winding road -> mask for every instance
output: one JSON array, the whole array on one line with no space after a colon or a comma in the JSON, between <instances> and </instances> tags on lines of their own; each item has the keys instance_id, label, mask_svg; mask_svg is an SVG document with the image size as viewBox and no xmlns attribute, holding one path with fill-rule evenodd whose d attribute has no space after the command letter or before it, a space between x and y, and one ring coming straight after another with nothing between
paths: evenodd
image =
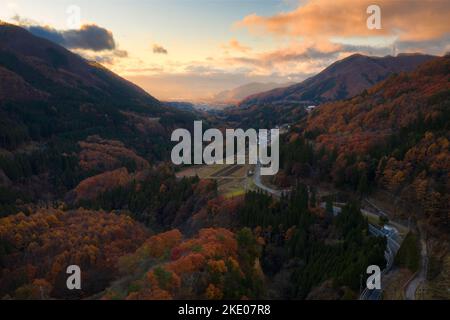
<instances>
[{"instance_id":1,"label":"winding road","mask_svg":"<svg viewBox=\"0 0 450 320\"><path fill-rule=\"evenodd\" d=\"M382 276L386 274L392 267L394 263L394 259L396 254L400 247L401 240L396 233L392 234L388 234L382 230L371 224L369 224L369 232L376 236L381 236L387 238L387 245L385 255L387 263L385 268L382 272ZM259 163L255 166L254 181L255 185L260 189L278 198L284 193L285 194L290 192L290 190L277 190L269 187L263 184L261 180L260 167ZM382 295L382 290L370 290L366 288L361 294L359 300L380 300ZM411 291L416 292L417 287L422 281L414 279L409 285ZM361 208L361 212L366 215L371 214L371 213ZM383 212L384 216L386 214Z\"/></svg>"},{"instance_id":2,"label":"winding road","mask_svg":"<svg viewBox=\"0 0 450 320\"><path fill-rule=\"evenodd\" d=\"M283 194L287 194L292 190L286 189L288 190L279 190L271 188L263 184L261 180L261 171L260 164L259 161L257 165L255 165L254 180L255 185L260 189L278 198L280 198Z\"/></svg>"},{"instance_id":3,"label":"winding road","mask_svg":"<svg viewBox=\"0 0 450 320\"><path fill-rule=\"evenodd\" d=\"M394 263L395 256L400 247L400 243L397 240L395 234L387 234L382 230L371 224L369 224L369 232L373 235L380 237L387 237L387 245L386 249L385 256L387 263L385 268L382 272L382 277L388 272L390 271ZM380 290L376 289L370 290L366 288L360 295L360 300L381 300L382 289ZM365 210L360 210L364 213Z\"/></svg>"}]
</instances>

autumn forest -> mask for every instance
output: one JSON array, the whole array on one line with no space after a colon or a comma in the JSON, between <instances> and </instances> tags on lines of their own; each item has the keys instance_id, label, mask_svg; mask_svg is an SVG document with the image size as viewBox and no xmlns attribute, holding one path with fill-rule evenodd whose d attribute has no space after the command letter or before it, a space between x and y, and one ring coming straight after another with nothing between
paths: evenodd
<instances>
[{"instance_id":1,"label":"autumn forest","mask_svg":"<svg viewBox=\"0 0 450 320\"><path fill-rule=\"evenodd\" d=\"M406 55L385 58L355 55L336 62L317 76L289 89L289 100L283 108L284 91L280 89L244 100L241 104L219 111L175 107L150 96L147 92L104 67L15 25L0 22L0 299L202 300L351 300L366 299L362 284L366 283L368 266L375 265L384 271L382 292L370 292L372 299L403 299L411 282L421 269L421 243L426 244L428 266L421 293L423 299L449 299L450 269L450 56ZM274 176L258 177L258 166L199 167L174 165L170 160L170 133L177 128L192 130L194 120L202 120L207 127L282 128L280 142L280 171ZM67 289L67 268L70 264L80 266L82 289ZM373 79L363 73L368 69L379 73ZM353 81L357 77L368 80L356 87Z\"/></svg>"}]
</instances>

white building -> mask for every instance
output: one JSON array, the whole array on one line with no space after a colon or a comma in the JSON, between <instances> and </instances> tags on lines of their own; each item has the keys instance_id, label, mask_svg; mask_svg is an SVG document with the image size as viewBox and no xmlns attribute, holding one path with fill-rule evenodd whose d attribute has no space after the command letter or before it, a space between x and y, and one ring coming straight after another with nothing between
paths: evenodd
<instances>
[{"instance_id":1,"label":"white building","mask_svg":"<svg viewBox=\"0 0 450 320\"><path fill-rule=\"evenodd\" d=\"M317 106L311 105L307 107L306 110L308 112L310 112L314 110Z\"/></svg>"}]
</instances>

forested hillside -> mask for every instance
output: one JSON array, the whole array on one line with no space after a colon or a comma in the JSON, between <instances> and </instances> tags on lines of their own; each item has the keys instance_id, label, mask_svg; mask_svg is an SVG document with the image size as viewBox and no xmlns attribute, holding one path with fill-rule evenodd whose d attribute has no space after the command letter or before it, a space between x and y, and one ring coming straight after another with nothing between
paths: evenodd
<instances>
[{"instance_id":1,"label":"forested hillside","mask_svg":"<svg viewBox=\"0 0 450 320\"><path fill-rule=\"evenodd\" d=\"M319 73L307 79L300 83L250 96L240 102L239 107L226 109L226 120L235 123L239 126L269 128L279 125L296 123L306 115L305 107L316 106L323 103L347 99L359 94L394 74L413 70L421 64L434 58L434 56L418 54L401 54L397 56L376 57L354 54L332 64Z\"/></svg>"},{"instance_id":2,"label":"forested hillside","mask_svg":"<svg viewBox=\"0 0 450 320\"><path fill-rule=\"evenodd\" d=\"M103 212L90 211L82 209L71 211L41 209L29 216L22 213L0 219L0 295L18 299L83 298L103 290L117 275L118 270L115 266L119 257L139 247L148 235L148 231L130 217ZM68 291L66 285L66 266L76 264L83 270L83 291Z\"/></svg>"},{"instance_id":3,"label":"forested hillside","mask_svg":"<svg viewBox=\"0 0 450 320\"><path fill-rule=\"evenodd\" d=\"M1 207L11 207L16 201L8 196L8 192L15 192L21 200L59 199L87 176L126 166L130 171L141 170L143 166L167 159L170 148L169 144L171 129L178 127L191 127L194 116L190 113L163 106L160 102L135 85L121 78L97 63L90 62L56 44L33 35L24 29L13 25L0 23L0 194L5 193L6 202ZM94 161L103 163L89 164Z\"/></svg>"},{"instance_id":4,"label":"forested hillside","mask_svg":"<svg viewBox=\"0 0 450 320\"><path fill-rule=\"evenodd\" d=\"M447 276L445 269L448 258L450 154L450 56L438 58L422 55L376 58L356 55L334 64L318 76L290 89L281 109L271 95L261 98L263 103L215 113L191 113L184 103L162 104L144 91L96 63L92 63L53 43L35 36L21 28L0 22L0 299L331 299L335 300L358 299L368 265L386 266L387 238L374 236L369 229L369 218L361 213L361 199L379 189L407 205L407 218L426 229L437 244L430 258L430 273L435 281ZM195 118L206 116L205 126L271 128L284 123L281 147L281 172L270 181L261 178L258 184L255 165L231 165L225 169L214 167L205 175L183 175L183 170L199 173L193 168L175 167L169 160L172 130L179 127L191 129ZM419 236L410 235L396 260L398 266L416 270L419 263ZM67 266L76 264L82 269L82 290L67 290ZM336 203L315 193L322 182L349 196L344 203ZM307 112L303 103L317 102L323 104ZM270 182L275 184L265 189L278 197L257 190Z\"/></svg>"},{"instance_id":5,"label":"forested hillside","mask_svg":"<svg viewBox=\"0 0 450 320\"><path fill-rule=\"evenodd\" d=\"M313 112L305 121L301 122L288 138L290 142L283 151L284 174L291 176L315 176L326 180L330 180L340 187L350 187L363 194L375 188L382 188L399 197L407 203L418 205L419 210L410 211L419 218L425 218L431 225L444 231L449 229L449 195L450 154L449 150L450 98L450 57L446 56L426 63L413 72L396 75L351 99L323 105Z\"/></svg>"}]
</instances>

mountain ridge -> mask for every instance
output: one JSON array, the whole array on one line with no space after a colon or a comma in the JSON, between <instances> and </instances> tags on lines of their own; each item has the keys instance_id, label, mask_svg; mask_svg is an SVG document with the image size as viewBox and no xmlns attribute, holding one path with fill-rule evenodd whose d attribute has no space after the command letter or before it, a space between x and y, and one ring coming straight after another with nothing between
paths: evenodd
<instances>
[{"instance_id":1,"label":"mountain ridge","mask_svg":"<svg viewBox=\"0 0 450 320\"><path fill-rule=\"evenodd\" d=\"M135 102L159 105L159 101L137 86L113 73L97 63L88 61L74 53L46 39L34 35L22 28L11 24L3 23L0 26L0 50L1 56L0 65L19 75L21 78L35 86L42 87L42 84L26 72L24 64L45 76L45 78L50 79L61 85L74 87L81 84L87 86L95 88L103 96L114 99L116 95L120 94L127 98L132 97ZM113 92L116 87L124 87L120 92ZM6 99L7 97L1 95L0 99ZM53 93L58 93L55 89ZM82 94L84 90L79 90Z\"/></svg>"},{"instance_id":2,"label":"mountain ridge","mask_svg":"<svg viewBox=\"0 0 450 320\"><path fill-rule=\"evenodd\" d=\"M450 56L436 58L421 65L413 71L395 75L377 84L361 94L349 99L326 103L318 107L305 118L296 124L287 137L288 144L282 152L284 173L280 175L280 181L284 180L285 175L292 178L299 175L317 175L317 180L332 182L337 187L346 187L363 195L375 190L383 190L406 205L408 211L398 218L407 219L410 214L417 220L423 220L429 229L439 235L449 231L448 199L450 163L449 107L450 87L449 77L450 71Z\"/></svg>"},{"instance_id":3,"label":"mountain ridge","mask_svg":"<svg viewBox=\"0 0 450 320\"><path fill-rule=\"evenodd\" d=\"M226 103L231 104L235 104L241 101L245 98L252 95L275 89L279 88L288 87L294 83L280 83L270 82L266 83L260 82L251 82L232 89L222 91L214 95L215 96L211 99L215 102Z\"/></svg>"},{"instance_id":4,"label":"mountain ridge","mask_svg":"<svg viewBox=\"0 0 450 320\"><path fill-rule=\"evenodd\" d=\"M239 103L239 107L250 107L255 105L268 104L298 103L303 104L312 104L317 105L321 103L331 101L349 98L367 89L378 82L385 79L393 73L397 73L405 71L411 71L420 64L435 58L434 56L418 54L400 54L395 57L391 56L379 57L366 56L361 54L354 54L350 56L335 62L316 75L307 79L300 83L284 88L277 89L250 96Z\"/></svg>"},{"instance_id":5,"label":"mountain ridge","mask_svg":"<svg viewBox=\"0 0 450 320\"><path fill-rule=\"evenodd\" d=\"M195 115L166 106L142 89L95 62L90 62L66 49L45 39L33 35L25 29L3 22L0 26L0 188L6 187L23 192L35 198L45 197L51 199L60 196L76 186L82 180L110 169L126 168L132 173L141 167L135 160L140 157L153 164L167 159L170 155L170 135L172 130L179 127L191 128ZM83 142L92 140L107 141L104 146L99 142L96 147L84 151ZM95 165L87 169L83 168L83 158L85 154ZM107 153L113 149L107 145L116 146L114 154Z\"/></svg>"}]
</instances>

